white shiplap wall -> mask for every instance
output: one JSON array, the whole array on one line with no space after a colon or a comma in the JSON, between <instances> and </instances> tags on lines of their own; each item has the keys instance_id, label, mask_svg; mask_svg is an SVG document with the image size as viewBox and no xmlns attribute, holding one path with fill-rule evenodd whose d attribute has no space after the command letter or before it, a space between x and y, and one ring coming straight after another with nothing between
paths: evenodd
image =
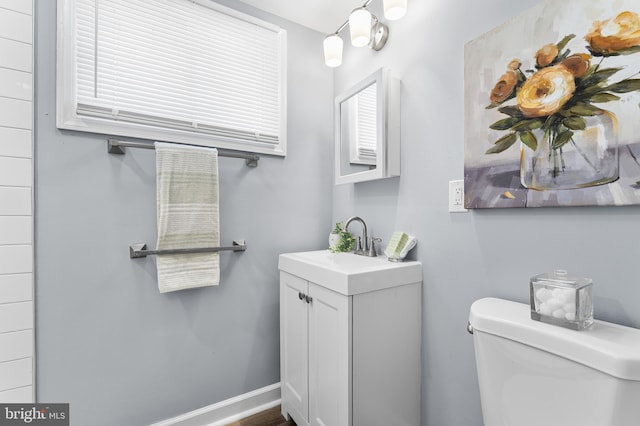
<instances>
[{"instance_id":1,"label":"white shiplap wall","mask_svg":"<svg viewBox=\"0 0 640 426\"><path fill-rule=\"evenodd\" d=\"M34 402L34 361L33 238L33 24L33 0L0 0L0 402Z\"/></svg>"}]
</instances>

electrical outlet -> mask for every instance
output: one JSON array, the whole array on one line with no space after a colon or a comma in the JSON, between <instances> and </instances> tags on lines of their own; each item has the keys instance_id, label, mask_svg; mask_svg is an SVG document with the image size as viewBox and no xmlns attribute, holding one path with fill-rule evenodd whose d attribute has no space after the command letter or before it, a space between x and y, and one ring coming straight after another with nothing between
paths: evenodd
<instances>
[{"instance_id":1,"label":"electrical outlet","mask_svg":"<svg viewBox=\"0 0 640 426\"><path fill-rule=\"evenodd\" d=\"M449 181L449 212L467 212L468 210L464 208L464 180L455 180L453 181Z\"/></svg>"}]
</instances>

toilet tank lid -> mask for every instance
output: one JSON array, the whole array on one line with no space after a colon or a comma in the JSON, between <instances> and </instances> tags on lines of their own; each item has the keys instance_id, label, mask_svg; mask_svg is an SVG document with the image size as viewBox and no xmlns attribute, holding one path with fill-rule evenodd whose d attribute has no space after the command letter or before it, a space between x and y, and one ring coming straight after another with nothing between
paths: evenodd
<instances>
[{"instance_id":1,"label":"toilet tank lid","mask_svg":"<svg viewBox=\"0 0 640 426\"><path fill-rule=\"evenodd\" d=\"M591 330L576 331L532 320L529 305L495 298L485 298L475 301L471 306L469 320L474 332L479 331L516 341L566 358L622 379L640 381L640 330L616 324L595 320Z\"/></svg>"}]
</instances>

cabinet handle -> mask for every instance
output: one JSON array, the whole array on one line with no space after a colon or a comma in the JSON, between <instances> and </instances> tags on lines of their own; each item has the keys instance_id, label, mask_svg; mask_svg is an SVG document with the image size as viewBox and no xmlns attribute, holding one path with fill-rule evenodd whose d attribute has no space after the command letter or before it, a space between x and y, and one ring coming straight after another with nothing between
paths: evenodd
<instances>
[{"instance_id":1,"label":"cabinet handle","mask_svg":"<svg viewBox=\"0 0 640 426\"><path fill-rule=\"evenodd\" d=\"M310 304L312 302L313 298L307 295L305 295L305 297L306 303Z\"/></svg>"},{"instance_id":2,"label":"cabinet handle","mask_svg":"<svg viewBox=\"0 0 640 426\"><path fill-rule=\"evenodd\" d=\"M299 292L299 299L302 300L306 297L305 296L302 292Z\"/></svg>"}]
</instances>

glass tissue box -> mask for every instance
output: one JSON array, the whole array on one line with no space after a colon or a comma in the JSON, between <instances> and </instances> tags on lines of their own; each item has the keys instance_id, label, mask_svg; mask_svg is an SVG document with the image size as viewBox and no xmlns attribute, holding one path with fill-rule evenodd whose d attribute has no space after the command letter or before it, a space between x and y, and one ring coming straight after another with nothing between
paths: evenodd
<instances>
[{"instance_id":1,"label":"glass tissue box","mask_svg":"<svg viewBox=\"0 0 640 426\"><path fill-rule=\"evenodd\" d=\"M591 328L593 321L592 280L588 278L569 277L566 270L556 270L552 272L538 275L531 278L530 287L531 319L576 330L581 330Z\"/></svg>"}]
</instances>

